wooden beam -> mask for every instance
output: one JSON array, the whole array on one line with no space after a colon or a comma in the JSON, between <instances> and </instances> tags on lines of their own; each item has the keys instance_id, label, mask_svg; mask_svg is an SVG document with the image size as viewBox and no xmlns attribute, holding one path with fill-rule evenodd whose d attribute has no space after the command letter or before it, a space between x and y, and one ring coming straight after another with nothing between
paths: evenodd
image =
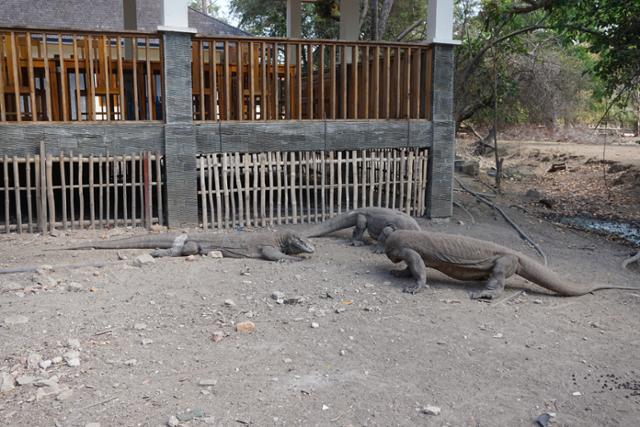
<instances>
[{"instance_id":1,"label":"wooden beam","mask_svg":"<svg viewBox=\"0 0 640 427\"><path fill-rule=\"evenodd\" d=\"M81 119L81 102L80 85L80 81L77 45L76 35L72 35L73 39L72 45L73 47L74 69L75 80L76 92L76 118L79 122Z\"/></svg>"},{"instance_id":2,"label":"wooden beam","mask_svg":"<svg viewBox=\"0 0 640 427\"><path fill-rule=\"evenodd\" d=\"M244 102L243 81L242 44L238 41L236 44L237 64L236 62L237 96L236 101L237 113L236 120L244 120L244 110L243 112Z\"/></svg>"},{"instance_id":3,"label":"wooden beam","mask_svg":"<svg viewBox=\"0 0 640 427\"><path fill-rule=\"evenodd\" d=\"M139 107L138 84L137 62L138 50L138 37L131 37L132 49L132 74L133 86L134 108L134 118L137 122L140 119L139 114Z\"/></svg>"},{"instance_id":4,"label":"wooden beam","mask_svg":"<svg viewBox=\"0 0 640 427\"><path fill-rule=\"evenodd\" d=\"M32 121L38 121L37 112L37 106L35 92L35 87L34 74L32 52L32 44L31 33L27 32L26 34L27 44L27 51L28 73L29 84L30 94L30 99L32 114Z\"/></svg>"},{"instance_id":5,"label":"wooden beam","mask_svg":"<svg viewBox=\"0 0 640 427\"><path fill-rule=\"evenodd\" d=\"M118 57L117 60L117 70L119 91L120 107L120 114L121 120L126 120L126 101L124 83L123 73L122 50L121 46L122 42L121 36L117 36L116 42L117 46L116 53Z\"/></svg>"},{"instance_id":6,"label":"wooden beam","mask_svg":"<svg viewBox=\"0 0 640 427\"><path fill-rule=\"evenodd\" d=\"M94 68L93 47L93 39L91 35L87 35L87 54L86 59L88 62L88 67L85 67L85 82L88 93L87 103L88 115L89 120L96 121L95 102Z\"/></svg>"},{"instance_id":7,"label":"wooden beam","mask_svg":"<svg viewBox=\"0 0 640 427\"><path fill-rule=\"evenodd\" d=\"M18 60L16 54L16 50L15 33L11 31L10 35L11 51L12 63L13 81L15 102L16 114L16 119L19 123L22 121L21 112L20 99L20 95L18 67Z\"/></svg>"}]
</instances>

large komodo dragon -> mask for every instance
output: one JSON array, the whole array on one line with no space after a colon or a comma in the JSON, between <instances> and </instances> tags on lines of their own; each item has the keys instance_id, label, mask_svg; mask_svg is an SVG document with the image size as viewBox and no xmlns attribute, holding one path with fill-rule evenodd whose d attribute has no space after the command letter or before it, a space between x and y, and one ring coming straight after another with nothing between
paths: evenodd
<instances>
[{"instance_id":1,"label":"large komodo dragon","mask_svg":"<svg viewBox=\"0 0 640 427\"><path fill-rule=\"evenodd\" d=\"M363 237L365 229L370 236L379 242L374 250L377 253L384 253L384 235L382 231L389 226L391 230L422 230L417 222L410 216L402 212L393 209L372 207L354 210L338 216L327 221L313 228L304 235L308 237L318 237L326 235L336 231L356 226L352 235L352 244L355 246L360 246L365 244Z\"/></svg>"},{"instance_id":2,"label":"large komodo dragon","mask_svg":"<svg viewBox=\"0 0 640 427\"><path fill-rule=\"evenodd\" d=\"M487 280L484 290L470 294L472 299L482 298L491 299L497 297L504 289L505 279L515 274L519 275L540 286L563 296L578 296L602 289L627 289L638 290L637 288L609 285L593 285L584 287L564 281L554 272L526 255L494 243L462 236L423 231L399 231L385 230L386 237L385 252L389 259L395 263L406 261L407 269L394 271L393 274L398 277L414 277L415 285L405 288L405 292L415 293L426 285L426 267L433 268L453 278L461 280Z\"/></svg>"},{"instance_id":3,"label":"large komodo dragon","mask_svg":"<svg viewBox=\"0 0 640 427\"><path fill-rule=\"evenodd\" d=\"M228 234L224 233L198 233L193 235L173 233L149 235L106 241L96 241L72 247L67 249L157 249L150 254L155 257L172 256L185 256L199 254L206 254L214 250L221 251L224 257L235 258L258 258L271 261L300 260L305 258L292 255L304 253L313 253L315 249L312 244L292 232L280 232L276 233L263 232L257 233Z\"/></svg>"}]
</instances>

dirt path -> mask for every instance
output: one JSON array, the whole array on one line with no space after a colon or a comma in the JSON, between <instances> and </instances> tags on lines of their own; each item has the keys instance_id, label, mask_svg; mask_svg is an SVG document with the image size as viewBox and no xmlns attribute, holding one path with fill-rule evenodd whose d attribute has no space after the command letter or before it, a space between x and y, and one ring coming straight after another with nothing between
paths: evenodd
<instances>
[{"instance_id":1,"label":"dirt path","mask_svg":"<svg viewBox=\"0 0 640 427\"><path fill-rule=\"evenodd\" d=\"M160 426L178 414L184 426L212 425L429 426L525 426L544 411L556 413L556 426L610 425L636 426L640 413L640 292L608 291L567 299L538 293L522 279L511 279L505 297L527 290L510 300L492 304L470 300L467 293L474 288L430 273L431 288L415 296L400 292L407 280L393 278L387 271L396 267L382 255L374 255L368 247L356 248L346 245L347 231L328 238L314 240L318 252L306 261L293 264L231 259L163 259L142 268L128 266L132 257L145 251L123 251L130 259L109 267L0 276L0 375L56 377L62 391L26 384L0 394L0 424L15 426L83 426L93 421L105 426ZM548 224L510 209L511 214L547 251L552 267L571 280L640 286L639 273L618 268L628 249L618 244ZM80 239L97 238L101 233L75 232L65 237L1 236L2 267L48 264L55 265L97 261L119 261L116 251L55 251ZM499 218L463 194L457 199L470 209L478 222L472 226L465 213L456 208L454 220L448 224L420 223L426 228L490 239L534 255ZM69 367L63 361L44 369L26 367L29 354L36 353L49 360L71 350L64 347L70 337L80 341L80 367ZM301 304L277 304L270 296L275 291L305 298ZM234 322L253 321L258 329L250 335L235 332ZM428 404L442 407L441 416L425 415L419 410ZM228 334L220 342L210 340L216 330Z\"/></svg>"}]
</instances>

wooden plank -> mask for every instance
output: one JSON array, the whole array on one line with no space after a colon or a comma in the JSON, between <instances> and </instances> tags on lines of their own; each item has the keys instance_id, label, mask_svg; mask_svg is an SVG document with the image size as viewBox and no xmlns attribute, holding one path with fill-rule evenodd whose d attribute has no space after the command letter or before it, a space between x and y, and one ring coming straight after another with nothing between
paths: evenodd
<instances>
[{"instance_id":1,"label":"wooden plank","mask_svg":"<svg viewBox=\"0 0 640 427\"><path fill-rule=\"evenodd\" d=\"M13 83L15 106L16 116L16 120L21 123L22 117L20 101L20 80L18 70L18 59L16 55L17 51L16 47L15 34L14 32L10 32L10 43L12 63Z\"/></svg>"},{"instance_id":2,"label":"wooden plank","mask_svg":"<svg viewBox=\"0 0 640 427\"><path fill-rule=\"evenodd\" d=\"M260 196L260 210L261 226L266 228L267 220L266 206L267 202L267 191L266 174L267 162L266 157L268 153L259 153L257 157L253 155L254 167L254 219L255 217L254 224L257 225L257 220L258 216L257 207L258 203L257 198L258 176L258 162L259 160ZM271 209L271 217L273 213Z\"/></svg>"},{"instance_id":3,"label":"wooden plank","mask_svg":"<svg viewBox=\"0 0 640 427\"><path fill-rule=\"evenodd\" d=\"M284 43L285 65L285 120L291 120L293 116L291 109L292 108L291 103L292 92L291 89L291 53L290 51L291 47L289 43ZM285 160L286 163L286 157Z\"/></svg>"},{"instance_id":4,"label":"wooden plank","mask_svg":"<svg viewBox=\"0 0 640 427\"><path fill-rule=\"evenodd\" d=\"M353 45L352 48L351 81L351 97L350 101L351 111L351 118L358 119L358 67L359 45Z\"/></svg>"},{"instance_id":5,"label":"wooden plank","mask_svg":"<svg viewBox=\"0 0 640 427\"><path fill-rule=\"evenodd\" d=\"M61 185L61 194L62 212L62 216L63 228L65 231L68 229L67 218L67 194L66 181L65 160L64 153L61 151L59 155L59 173Z\"/></svg>"},{"instance_id":6,"label":"wooden plank","mask_svg":"<svg viewBox=\"0 0 640 427\"><path fill-rule=\"evenodd\" d=\"M425 82L425 118L431 120L432 118L432 113L431 108L433 92L432 86L433 70L433 60L432 49L428 48L426 54L427 60Z\"/></svg>"},{"instance_id":7,"label":"wooden plank","mask_svg":"<svg viewBox=\"0 0 640 427\"><path fill-rule=\"evenodd\" d=\"M110 39L103 35L101 43L102 44L103 56L101 57L102 63L100 68L104 71L104 77L105 87L107 112L106 115L106 120L109 121L111 120L111 97L110 93L111 85L111 70L110 47Z\"/></svg>"},{"instance_id":8,"label":"wooden plank","mask_svg":"<svg viewBox=\"0 0 640 427\"><path fill-rule=\"evenodd\" d=\"M317 51L319 60L318 71L318 119L326 119L325 108L325 44L320 44Z\"/></svg>"},{"instance_id":9,"label":"wooden plank","mask_svg":"<svg viewBox=\"0 0 640 427\"><path fill-rule=\"evenodd\" d=\"M350 152L345 150L345 172L344 177L345 199L345 210L348 212L351 206L350 175L351 162L350 159ZM356 172L351 171L351 175Z\"/></svg>"},{"instance_id":10,"label":"wooden plank","mask_svg":"<svg viewBox=\"0 0 640 427\"><path fill-rule=\"evenodd\" d=\"M33 210L32 201L31 168L31 156L27 153L25 156L25 167L26 189L27 210L28 226L28 232L31 233L33 232Z\"/></svg>"},{"instance_id":11,"label":"wooden plank","mask_svg":"<svg viewBox=\"0 0 640 427\"><path fill-rule=\"evenodd\" d=\"M150 230L152 223L152 203L151 180L151 156L149 151L145 151L143 157L144 164L143 165L144 196L145 222L145 228Z\"/></svg>"},{"instance_id":12,"label":"wooden plank","mask_svg":"<svg viewBox=\"0 0 640 427\"><path fill-rule=\"evenodd\" d=\"M38 116L36 99L35 90L35 84L32 53L32 40L31 33L27 32L26 34L27 48L27 57L28 75L30 95L30 99L32 118L34 122L38 120ZM19 228L19 232L21 232L21 228Z\"/></svg>"},{"instance_id":13,"label":"wooden plank","mask_svg":"<svg viewBox=\"0 0 640 427\"><path fill-rule=\"evenodd\" d=\"M211 89L210 100L210 109L209 120L217 120L218 117L217 112L217 101L218 97L217 92L217 68L216 61L217 63L216 52L216 40L209 40L208 46L209 50L209 65L210 85ZM213 216L212 218L212 228L213 226ZM207 165L209 161L207 157ZM212 209L213 212L213 206Z\"/></svg>"},{"instance_id":14,"label":"wooden plank","mask_svg":"<svg viewBox=\"0 0 640 427\"><path fill-rule=\"evenodd\" d=\"M412 102L412 112L411 117L415 119L420 118L420 97L421 87L420 83L421 67L421 49L414 49L412 56L412 70L411 75L412 81L410 87L410 95Z\"/></svg>"},{"instance_id":15,"label":"wooden plank","mask_svg":"<svg viewBox=\"0 0 640 427\"><path fill-rule=\"evenodd\" d=\"M237 80L236 89L236 103L237 113L236 120L244 120L244 113L243 109L244 105L243 78L242 48L242 44L238 41L236 43L236 52L237 56L236 69L236 82Z\"/></svg>"},{"instance_id":16,"label":"wooden plank","mask_svg":"<svg viewBox=\"0 0 640 427\"><path fill-rule=\"evenodd\" d=\"M89 63L85 70L89 69L88 76L85 71L85 81L88 91L87 107L90 120L95 121L96 119L96 114L94 106L95 104L94 71L93 44L93 39L91 35L87 35L87 50L88 52L87 59Z\"/></svg>"},{"instance_id":17,"label":"wooden plank","mask_svg":"<svg viewBox=\"0 0 640 427\"><path fill-rule=\"evenodd\" d=\"M273 92L274 90L273 99L273 108L274 106L273 115L273 120L279 120L281 113L279 103L279 86L278 61L278 44L274 42L273 47L272 55L273 69Z\"/></svg>"},{"instance_id":18,"label":"wooden plank","mask_svg":"<svg viewBox=\"0 0 640 427\"><path fill-rule=\"evenodd\" d=\"M124 78L122 64L122 46L120 46L122 43L122 39L119 35L116 40L117 45L116 54L118 57L118 95L120 98L120 120L127 120L127 100L125 99L124 86Z\"/></svg>"},{"instance_id":19,"label":"wooden plank","mask_svg":"<svg viewBox=\"0 0 640 427\"><path fill-rule=\"evenodd\" d=\"M311 152L305 150L304 154L305 172L305 176L306 198L306 205L307 223L312 223L311 194L311 181L310 177L311 157ZM302 206L302 198L301 200L301 208ZM302 163L302 157L301 160Z\"/></svg>"},{"instance_id":20,"label":"wooden plank","mask_svg":"<svg viewBox=\"0 0 640 427\"><path fill-rule=\"evenodd\" d=\"M208 228L208 216L207 199L206 195L207 191L207 187L205 181L205 157L201 156L198 160L199 167L200 189L201 202L202 218L202 226L206 231Z\"/></svg>"},{"instance_id":21,"label":"wooden plank","mask_svg":"<svg viewBox=\"0 0 640 427\"><path fill-rule=\"evenodd\" d=\"M79 64L78 60L77 45L76 35L73 35L72 47L73 51L74 70L75 84L76 92L75 90L76 113L76 121L82 121L81 108L80 80Z\"/></svg>"},{"instance_id":22,"label":"wooden plank","mask_svg":"<svg viewBox=\"0 0 640 427\"><path fill-rule=\"evenodd\" d=\"M268 116L269 105L267 99L268 99L267 80L267 50L266 43L262 41L261 46L261 83L260 106L260 116L261 120L267 120Z\"/></svg>"},{"instance_id":23,"label":"wooden plank","mask_svg":"<svg viewBox=\"0 0 640 427\"><path fill-rule=\"evenodd\" d=\"M354 150L351 152L352 170L352 177L353 199L353 210L358 209L359 204L359 200L358 181L359 180L358 173L359 170L358 165L359 161L358 160L358 152Z\"/></svg>"},{"instance_id":24,"label":"wooden plank","mask_svg":"<svg viewBox=\"0 0 640 427\"><path fill-rule=\"evenodd\" d=\"M54 231L55 227L56 220L55 211L55 205L53 187L53 166L52 155L48 153L46 160L46 179L47 199L47 203L49 211L49 227L50 231Z\"/></svg>"},{"instance_id":25,"label":"wooden plank","mask_svg":"<svg viewBox=\"0 0 640 427\"><path fill-rule=\"evenodd\" d=\"M91 228L95 230L95 197L94 174L94 156L90 154L89 161L88 169L89 179L89 198L90 220ZM133 226L136 224L132 222Z\"/></svg>"},{"instance_id":26,"label":"wooden plank","mask_svg":"<svg viewBox=\"0 0 640 427\"><path fill-rule=\"evenodd\" d=\"M111 208L111 195L110 197L111 190L110 177L111 159L108 151L106 152L105 167L105 183L106 199L106 203L105 207L106 219L105 217L107 228L110 224Z\"/></svg>"},{"instance_id":27,"label":"wooden plank","mask_svg":"<svg viewBox=\"0 0 640 427\"><path fill-rule=\"evenodd\" d=\"M222 187L224 198L224 227L228 228L229 226L230 204L230 200L228 184L228 157L227 153L222 153Z\"/></svg>"},{"instance_id":28,"label":"wooden plank","mask_svg":"<svg viewBox=\"0 0 640 427\"><path fill-rule=\"evenodd\" d=\"M84 184L83 175L84 163L82 154L78 154L78 184L79 206L79 224L80 228L84 228Z\"/></svg>"},{"instance_id":29,"label":"wooden plank","mask_svg":"<svg viewBox=\"0 0 640 427\"><path fill-rule=\"evenodd\" d=\"M231 221L232 227L236 228L236 221L237 215L236 206L235 183L234 185L235 177L235 167L236 167L233 154L230 154L229 158L230 168L230 174L228 183L229 183L230 202L231 216Z\"/></svg>"},{"instance_id":30,"label":"wooden plank","mask_svg":"<svg viewBox=\"0 0 640 427\"><path fill-rule=\"evenodd\" d=\"M338 151L337 154L337 168L336 166L337 172L337 206L338 214L342 214L342 193L343 189L342 180L342 151Z\"/></svg>"},{"instance_id":31,"label":"wooden plank","mask_svg":"<svg viewBox=\"0 0 640 427\"><path fill-rule=\"evenodd\" d=\"M361 176L362 180L361 186L362 196L362 207L367 207L367 162L367 150L361 150L361 168L362 172Z\"/></svg>"},{"instance_id":32,"label":"wooden plank","mask_svg":"<svg viewBox=\"0 0 640 427\"><path fill-rule=\"evenodd\" d=\"M375 180L376 156L376 152L372 150L370 152L368 168L369 166L369 206L374 207L374 190L376 185L378 181Z\"/></svg>"},{"instance_id":33,"label":"wooden plank","mask_svg":"<svg viewBox=\"0 0 640 427\"><path fill-rule=\"evenodd\" d=\"M5 55L4 51L5 43L5 35L0 34L0 121L5 123L6 119L5 91L4 63L5 63L4 57Z\"/></svg>"},{"instance_id":34,"label":"wooden plank","mask_svg":"<svg viewBox=\"0 0 640 427\"><path fill-rule=\"evenodd\" d=\"M98 176L99 200L98 206L99 214L99 224L102 229L105 226L104 221L104 189L105 183L103 179L104 158L100 154L98 161Z\"/></svg>"},{"instance_id":35,"label":"wooden plank","mask_svg":"<svg viewBox=\"0 0 640 427\"><path fill-rule=\"evenodd\" d=\"M380 117L379 111L380 101L380 47L376 46L373 50L373 75L372 79L373 83L371 87L372 94L371 95L372 107L372 111L370 117L374 119L379 119Z\"/></svg>"},{"instance_id":36,"label":"wooden plank","mask_svg":"<svg viewBox=\"0 0 640 427\"><path fill-rule=\"evenodd\" d=\"M277 191L277 223L282 224L282 182L281 159L281 155L279 151L274 153L275 157L276 165Z\"/></svg>"},{"instance_id":37,"label":"wooden plank","mask_svg":"<svg viewBox=\"0 0 640 427\"><path fill-rule=\"evenodd\" d=\"M199 100L200 116L200 120L204 121L206 119L205 112L205 89L204 82L205 84L204 67L204 41L196 41L198 47L199 53L198 62L199 82L200 96ZM206 206L204 205L203 211L206 210Z\"/></svg>"},{"instance_id":38,"label":"wooden plank","mask_svg":"<svg viewBox=\"0 0 640 427\"><path fill-rule=\"evenodd\" d=\"M132 72L133 88L134 114L134 118L137 122L140 119L139 114L139 105L138 82L137 64L138 54L138 38L135 36L130 38L131 43L132 47Z\"/></svg>"},{"instance_id":39,"label":"wooden plank","mask_svg":"<svg viewBox=\"0 0 640 427\"><path fill-rule=\"evenodd\" d=\"M230 93L231 91L231 75L229 63L230 59L229 50L229 42L225 40L224 43L224 109L224 120L232 120L231 109ZM225 228L229 225L225 223Z\"/></svg>"},{"instance_id":40,"label":"wooden plank","mask_svg":"<svg viewBox=\"0 0 640 427\"><path fill-rule=\"evenodd\" d=\"M244 187L243 189L244 193L245 220L245 225L250 228L251 224L250 212L251 214L250 203L251 192L250 183L250 168L249 163L250 154L246 153L241 154L243 170L244 172L244 181L241 181Z\"/></svg>"},{"instance_id":41,"label":"wooden plank","mask_svg":"<svg viewBox=\"0 0 640 427\"><path fill-rule=\"evenodd\" d=\"M140 181L136 169L136 155L132 153L130 160L131 174L130 172L131 190L131 222L133 227L135 227L137 223L137 195L136 193L138 185Z\"/></svg>"},{"instance_id":42,"label":"wooden plank","mask_svg":"<svg viewBox=\"0 0 640 427\"><path fill-rule=\"evenodd\" d=\"M127 182L128 180L126 156L124 154L121 158L120 164L122 176L122 194L123 216L123 225L126 226L128 225L128 218L129 214L128 209L128 195L127 186L128 188ZM132 189L133 192L133 186Z\"/></svg>"},{"instance_id":43,"label":"wooden plank","mask_svg":"<svg viewBox=\"0 0 640 427\"><path fill-rule=\"evenodd\" d=\"M368 119L369 117L369 107L370 83L370 68L369 47L366 45L362 46L363 53L362 70L363 76L359 83L362 82L362 88L360 91L361 95L360 96L361 105L359 108L361 118Z\"/></svg>"},{"instance_id":44,"label":"wooden plank","mask_svg":"<svg viewBox=\"0 0 640 427\"><path fill-rule=\"evenodd\" d=\"M269 224L272 225L274 224L274 216L273 212L274 198L274 191L273 168L273 156L271 152L266 152L267 157L269 176L269 182L268 180L269 186Z\"/></svg>"},{"instance_id":45,"label":"wooden plank","mask_svg":"<svg viewBox=\"0 0 640 427\"><path fill-rule=\"evenodd\" d=\"M256 63L255 64L255 59L254 44L252 41L248 44L249 50L248 78L249 80L249 100L247 108L248 108L248 120L255 120L255 72L254 68Z\"/></svg>"},{"instance_id":46,"label":"wooden plank","mask_svg":"<svg viewBox=\"0 0 640 427\"><path fill-rule=\"evenodd\" d=\"M385 180L385 198L384 207L388 208L393 207L389 205L390 197L391 170L392 169L391 160L391 150L385 150L384 155Z\"/></svg>"},{"instance_id":47,"label":"wooden plank","mask_svg":"<svg viewBox=\"0 0 640 427\"><path fill-rule=\"evenodd\" d=\"M296 175L295 171L296 159L296 155L293 151L289 153L290 163L289 165L290 169L290 178L291 204L293 215L293 224L297 224L297 207L295 180ZM302 200L300 200L300 207L301 211L300 214L301 218L301 222L303 222L302 215ZM285 160L286 158L286 152L285 154ZM300 176L303 174L299 174ZM301 159L300 162L301 165Z\"/></svg>"},{"instance_id":48,"label":"wooden plank","mask_svg":"<svg viewBox=\"0 0 640 427\"><path fill-rule=\"evenodd\" d=\"M334 151L329 151L329 216L331 219L334 215L334 195L335 191L334 188L335 176L334 171L335 167L334 160ZM323 174L323 180L324 178L324 172Z\"/></svg>"},{"instance_id":49,"label":"wooden plank","mask_svg":"<svg viewBox=\"0 0 640 427\"><path fill-rule=\"evenodd\" d=\"M34 165L35 187L36 214L36 220L39 229L42 234L44 232L44 228L43 224L47 221L43 220L46 215L45 209L42 204L43 201L41 189L41 157L38 153L34 157ZM40 152L43 152L42 148Z\"/></svg>"},{"instance_id":50,"label":"wooden plank","mask_svg":"<svg viewBox=\"0 0 640 427\"><path fill-rule=\"evenodd\" d=\"M284 221L287 225L290 219L289 216L289 183L288 185L289 166L293 167L293 165L289 165L288 156L287 152L282 153L283 182L283 186L284 202L283 206L284 212Z\"/></svg>"},{"instance_id":51,"label":"wooden plank","mask_svg":"<svg viewBox=\"0 0 640 427\"><path fill-rule=\"evenodd\" d=\"M44 234L47 229L47 220L48 216L47 211L47 201L46 168L46 159L45 161L46 154L45 149L45 145L44 141L40 141L40 150L39 161L37 165L36 175L39 176L40 204L41 209L40 222L40 232Z\"/></svg>"},{"instance_id":52,"label":"wooden plank","mask_svg":"<svg viewBox=\"0 0 640 427\"><path fill-rule=\"evenodd\" d=\"M16 223L17 231L20 235L22 232L22 222L20 185L19 176L19 169L18 160L17 156L13 156L13 182L15 205ZM5 164L5 168L7 168L9 164Z\"/></svg>"},{"instance_id":53,"label":"wooden plank","mask_svg":"<svg viewBox=\"0 0 640 427\"><path fill-rule=\"evenodd\" d=\"M69 156L70 156L69 167L69 191L70 207L70 211L71 227L75 229L75 193L74 178L75 180L74 173L74 160L73 153L74 152L70 151Z\"/></svg>"},{"instance_id":54,"label":"wooden plank","mask_svg":"<svg viewBox=\"0 0 640 427\"><path fill-rule=\"evenodd\" d=\"M340 50L341 54L341 67L340 90L341 95L340 98L341 118L345 120L348 116L348 112L347 81L347 71L346 52L347 46L341 46Z\"/></svg>"},{"instance_id":55,"label":"wooden plank","mask_svg":"<svg viewBox=\"0 0 640 427\"><path fill-rule=\"evenodd\" d=\"M213 191L214 193L213 184L213 172L212 168L211 155L208 154L201 157L202 161L202 168L206 168L207 176L206 197L207 195L208 205L203 207L203 210L209 209L210 215L211 220L210 221L211 228L215 228L215 215L220 211L215 209L214 202ZM156 162L158 162L158 158L156 156Z\"/></svg>"},{"instance_id":56,"label":"wooden plank","mask_svg":"<svg viewBox=\"0 0 640 427\"><path fill-rule=\"evenodd\" d=\"M403 66L404 70L403 83L404 83L402 91L403 95L403 106L402 104L403 112L403 118L411 118L411 99L410 95L411 81L411 48L406 48Z\"/></svg>"},{"instance_id":57,"label":"wooden plank","mask_svg":"<svg viewBox=\"0 0 640 427\"><path fill-rule=\"evenodd\" d=\"M398 154L399 150L395 149L393 150L392 167L392 174L393 178L392 183L393 183L392 188L392 195L391 193L392 199L391 206L394 210L397 207L396 202L396 195L399 194L399 189L397 188L398 172L399 168L397 163L398 159Z\"/></svg>"},{"instance_id":58,"label":"wooden plank","mask_svg":"<svg viewBox=\"0 0 640 427\"><path fill-rule=\"evenodd\" d=\"M8 172L9 168L9 159L6 153L3 157L3 171L4 193L4 207L5 229L5 233L10 233L10 195L9 176Z\"/></svg>"},{"instance_id":59,"label":"wooden plank","mask_svg":"<svg viewBox=\"0 0 640 427\"><path fill-rule=\"evenodd\" d=\"M296 95L295 110L296 114L295 116L297 120L302 120L302 108L303 104L302 99L302 45L298 43L296 46Z\"/></svg>"},{"instance_id":60,"label":"wooden plank","mask_svg":"<svg viewBox=\"0 0 640 427\"><path fill-rule=\"evenodd\" d=\"M209 170L210 174L209 179L210 183L210 189L212 188L215 193L215 209L216 223L217 227L221 229L223 228L222 211L222 194L220 188L220 181L218 165L217 154L213 154L211 155L207 155L207 163ZM210 196L210 202L213 210L213 200L211 200L211 194ZM211 187L211 176L213 176L213 187ZM213 223L213 213L212 215L212 225Z\"/></svg>"},{"instance_id":61,"label":"wooden plank","mask_svg":"<svg viewBox=\"0 0 640 427\"><path fill-rule=\"evenodd\" d=\"M296 157L297 161L298 173L297 172L298 182L298 196L299 204L300 222L304 224L304 212L305 188L308 188L309 180L307 175L306 181L304 177L305 166L304 157L306 154L306 152L298 152ZM307 209L308 214L309 209Z\"/></svg>"},{"instance_id":62,"label":"wooden plank","mask_svg":"<svg viewBox=\"0 0 640 427\"><path fill-rule=\"evenodd\" d=\"M235 187L236 187L238 210L238 222L240 226L244 226L249 225L244 222L244 201L243 196L245 192L245 189L241 179L241 173L240 175L241 165L241 154L236 152L234 162Z\"/></svg>"},{"instance_id":63,"label":"wooden plank","mask_svg":"<svg viewBox=\"0 0 640 427\"><path fill-rule=\"evenodd\" d=\"M326 189L325 181L326 167L326 160L325 155L326 155L325 151L320 151L320 165L321 171L320 175L321 179L321 194L320 198L321 208L321 216L320 218L322 222L326 217L325 199Z\"/></svg>"},{"instance_id":64,"label":"wooden plank","mask_svg":"<svg viewBox=\"0 0 640 427\"><path fill-rule=\"evenodd\" d=\"M311 120L314 118L313 99L314 68L313 51L313 47L310 43L307 46L307 103L306 108L307 119Z\"/></svg>"},{"instance_id":65,"label":"wooden plank","mask_svg":"<svg viewBox=\"0 0 640 427\"><path fill-rule=\"evenodd\" d=\"M336 119L336 74L336 45L332 44L330 48L330 63L329 68L330 76L330 93L329 102L330 114L330 118L334 120Z\"/></svg>"},{"instance_id":66,"label":"wooden plank","mask_svg":"<svg viewBox=\"0 0 640 427\"><path fill-rule=\"evenodd\" d=\"M383 68L383 85L382 108L382 114L383 118L390 119L390 87L391 63L390 54L391 48L387 46L384 51Z\"/></svg>"},{"instance_id":67,"label":"wooden plank","mask_svg":"<svg viewBox=\"0 0 640 427\"><path fill-rule=\"evenodd\" d=\"M146 71L146 78L147 114L147 120L154 120L155 118L153 114L152 103L153 103L152 94L152 81L153 77L151 67L150 54L149 52L150 44L148 35L145 39L145 49Z\"/></svg>"},{"instance_id":68,"label":"wooden plank","mask_svg":"<svg viewBox=\"0 0 640 427\"><path fill-rule=\"evenodd\" d=\"M401 67L401 54L402 50L401 47L397 47L394 68L395 73L394 78L395 83L394 88L394 92L392 96L395 101L395 108L393 118L397 119L402 117L401 110L401 101L402 97L401 92L401 82L402 78Z\"/></svg>"}]
</instances>

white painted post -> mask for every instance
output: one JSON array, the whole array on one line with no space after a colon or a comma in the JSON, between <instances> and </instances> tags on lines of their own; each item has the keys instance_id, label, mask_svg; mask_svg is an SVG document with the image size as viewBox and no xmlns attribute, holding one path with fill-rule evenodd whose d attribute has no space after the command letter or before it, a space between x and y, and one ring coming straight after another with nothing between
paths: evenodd
<instances>
[{"instance_id":1,"label":"white painted post","mask_svg":"<svg viewBox=\"0 0 640 427\"><path fill-rule=\"evenodd\" d=\"M340 21L339 25L340 37L341 40L358 40L360 35L359 11L360 7L359 0L340 0ZM352 59L352 50L347 48L345 58L347 63L351 63Z\"/></svg>"},{"instance_id":2,"label":"white painted post","mask_svg":"<svg viewBox=\"0 0 640 427\"><path fill-rule=\"evenodd\" d=\"M454 44L459 44L460 42L453 40L453 11L454 9L453 0L428 0L427 21L427 43Z\"/></svg>"},{"instance_id":3,"label":"white painted post","mask_svg":"<svg viewBox=\"0 0 640 427\"><path fill-rule=\"evenodd\" d=\"M188 8L189 0L162 0L162 25L158 27L158 31L173 32L182 32L195 33L198 31L189 27L188 16Z\"/></svg>"}]
</instances>

